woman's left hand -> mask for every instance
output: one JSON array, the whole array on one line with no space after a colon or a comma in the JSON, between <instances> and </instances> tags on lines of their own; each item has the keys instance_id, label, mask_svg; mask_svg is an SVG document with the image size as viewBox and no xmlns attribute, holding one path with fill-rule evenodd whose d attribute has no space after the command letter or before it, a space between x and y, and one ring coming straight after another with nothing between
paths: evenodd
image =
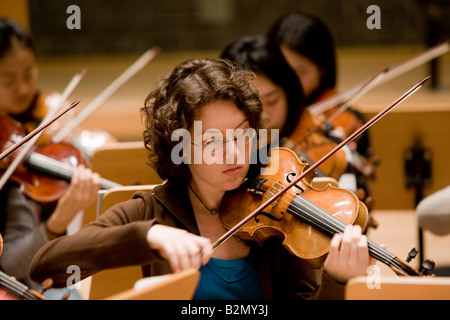
<instances>
[{"instance_id":1,"label":"woman's left hand","mask_svg":"<svg viewBox=\"0 0 450 320\"><path fill-rule=\"evenodd\" d=\"M324 268L327 274L333 279L344 284L350 279L357 276L366 275L368 267L376 263L376 259L369 256L367 237L362 234L361 227L357 225L348 225L343 234L335 234L331 241L329 253L324 264Z\"/></svg>"}]
</instances>

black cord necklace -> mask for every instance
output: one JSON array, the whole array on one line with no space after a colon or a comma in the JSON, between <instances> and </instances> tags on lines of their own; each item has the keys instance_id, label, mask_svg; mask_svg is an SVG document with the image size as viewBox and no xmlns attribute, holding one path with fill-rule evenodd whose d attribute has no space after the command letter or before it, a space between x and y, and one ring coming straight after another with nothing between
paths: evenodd
<instances>
[{"instance_id":1,"label":"black cord necklace","mask_svg":"<svg viewBox=\"0 0 450 320\"><path fill-rule=\"evenodd\" d=\"M202 204L212 215L215 215L219 212L215 209L211 209L205 205L205 204L194 190L190 184L188 184L189 188L191 189L194 194Z\"/></svg>"}]
</instances>

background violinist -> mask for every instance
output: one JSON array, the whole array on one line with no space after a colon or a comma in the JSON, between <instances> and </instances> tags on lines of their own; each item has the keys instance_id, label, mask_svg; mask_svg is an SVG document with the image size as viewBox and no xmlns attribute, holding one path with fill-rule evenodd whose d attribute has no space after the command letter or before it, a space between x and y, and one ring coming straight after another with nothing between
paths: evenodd
<instances>
[{"instance_id":1,"label":"background violinist","mask_svg":"<svg viewBox=\"0 0 450 320\"><path fill-rule=\"evenodd\" d=\"M261 94L264 112L270 128L279 130L280 145L292 149L311 164L317 161L335 146L334 142L322 134L309 135L308 131L314 127L310 114L307 110L302 86L294 71L286 61L276 43L263 35L243 37L228 45L221 53L221 57L229 60L243 68L253 71L256 75L256 79L252 80L252 84L256 87ZM320 166L317 172L319 176L329 176L338 180L347 167L346 153L340 149L333 157Z\"/></svg>"},{"instance_id":2,"label":"background violinist","mask_svg":"<svg viewBox=\"0 0 450 320\"><path fill-rule=\"evenodd\" d=\"M31 260L38 249L48 241L66 233L67 227L77 214L95 201L99 187L99 176L81 164L77 169L67 190L58 201L47 203L38 203L26 197L20 184L10 181L0 190L0 231L4 239L4 249L0 265L1 270L32 288L38 289L39 285L30 280L28 273ZM15 119L29 130L34 129L46 115L50 108L48 104L43 103L42 96L37 90L38 76L38 68L35 57L35 48L32 38L24 28L12 19L0 19L0 115L4 117L10 117ZM2 163L2 172L8 164ZM52 295L51 289L46 295ZM74 293L72 299L78 296Z\"/></svg>"},{"instance_id":3,"label":"background violinist","mask_svg":"<svg viewBox=\"0 0 450 320\"><path fill-rule=\"evenodd\" d=\"M335 46L333 36L325 22L314 14L302 12L290 12L279 17L267 31L267 36L278 44L286 60L296 73L304 89L307 107L324 100L336 94L337 76L337 68ZM349 147L354 152L348 155L349 165L347 169L348 176L352 175L356 178L343 180L341 184L346 184L350 190L359 191L360 196L365 202L370 210L373 206L373 200L366 180L374 177L374 165L367 161L373 157L373 151L370 145L369 131L365 131L357 140L350 143ZM325 126L327 135L338 142L352 133L366 121L361 113L351 106ZM320 119L325 119L333 113L338 107L334 107L320 115Z\"/></svg>"}]
</instances>

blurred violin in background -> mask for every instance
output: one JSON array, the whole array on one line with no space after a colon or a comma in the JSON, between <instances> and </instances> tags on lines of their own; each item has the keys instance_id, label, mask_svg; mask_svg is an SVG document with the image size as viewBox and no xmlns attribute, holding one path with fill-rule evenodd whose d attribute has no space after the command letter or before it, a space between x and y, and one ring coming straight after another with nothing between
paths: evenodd
<instances>
[{"instance_id":1,"label":"blurred violin in background","mask_svg":"<svg viewBox=\"0 0 450 320\"><path fill-rule=\"evenodd\" d=\"M39 292L33 289L28 288L27 286L18 281L14 278L0 271L0 300L48 300L44 295L45 291L51 288L54 282L50 279L47 279L41 284L42 288ZM2 254L3 248L3 238L0 233L0 259ZM68 292L62 296L61 300L66 300L70 297L70 292Z\"/></svg>"},{"instance_id":2,"label":"blurred violin in background","mask_svg":"<svg viewBox=\"0 0 450 320\"><path fill-rule=\"evenodd\" d=\"M34 146L32 150L25 158L23 162L14 172L10 178L23 186L24 193L30 198L39 202L50 202L58 200L67 189L74 173L76 167L81 164L87 167L90 167L90 160L78 149L69 143L64 142L60 143L49 143L45 145L38 146ZM24 136L25 131L22 125L18 122L8 117L0 117L0 126L2 129L0 132L0 150L4 150L16 143ZM1 176L13 160L18 151L16 151L0 161L0 166ZM101 188L107 189L120 185L105 179L101 179Z\"/></svg>"},{"instance_id":3,"label":"blurred violin in background","mask_svg":"<svg viewBox=\"0 0 450 320\"><path fill-rule=\"evenodd\" d=\"M316 130L317 126L317 120L306 110L304 110L296 127L288 138L283 139L282 146L293 150L298 156L303 158L309 163L315 163L335 147L336 143L330 139L320 130ZM344 150L340 150L329 159L319 166L317 171L319 176L327 176L332 177L338 180L346 170L347 166L347 160Z\"/></svg>"}]
</instances>

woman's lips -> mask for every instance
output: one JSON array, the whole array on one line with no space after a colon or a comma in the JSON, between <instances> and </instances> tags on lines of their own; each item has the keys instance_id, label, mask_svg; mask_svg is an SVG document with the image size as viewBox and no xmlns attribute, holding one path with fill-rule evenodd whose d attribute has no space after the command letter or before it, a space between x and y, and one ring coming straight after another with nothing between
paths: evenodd
<instances>
[{"instance_id":1,"label":"woman's lips","mask_svg":"<svg viewBox=\"0 0 450 320\"><path fill-rule=\"evenodd\" d=\"M241 172L242 168L241 166L235 166L237 167L233 167L222 172L224 173L224 174L232 176L239 174Z\"/></svg>"}]
</instances>

